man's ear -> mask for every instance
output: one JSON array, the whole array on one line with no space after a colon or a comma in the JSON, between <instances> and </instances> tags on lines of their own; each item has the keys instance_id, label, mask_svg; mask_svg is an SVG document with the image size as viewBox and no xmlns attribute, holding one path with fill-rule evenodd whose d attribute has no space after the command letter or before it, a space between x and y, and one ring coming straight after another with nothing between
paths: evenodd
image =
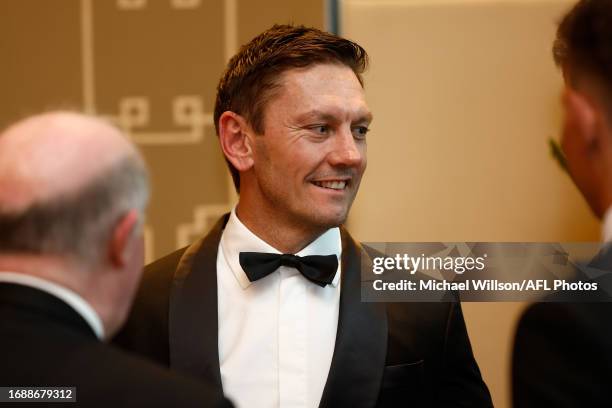
<instances>
[{"instance_id":1,"label":"man's ear","mask_svg":"<svg viewBox=\"0 0 612 408\"><path fill-rule=\"evenodd\" d=\"M598 136L597 127L598 113L596 108L592 101L586 96L566 86L562 99L565 110L565 128L577 137L581 138L582 144L588 148L596 146L598 142L597 138Z\"/></svg>"},{"instance_id":2,"label":"man's ear","mask_svg":"<svg viewBox=\"0 0 612 408\"><path fill-rule=\"evenodd\" d=\"M139 215L138 210L132 209L119 220L115 226L112 233L109 249L109 258L113 266L120 268L125 266L129 261L130 252L129 249L131 242L134 237L134 232L138 225Z\"/></svg>"},{"instance_id":3,"label":"man's ear","mask_svg":"<svg viewBox=\"0 0 612 408\"><path fill-rule=\"evenodd\" d=\"M226 111L219 117L219 139L222 150L228 161L239 171L247 171L253 166L252 147L250 137L253 133L250 127L242 116L230 111Z\"/></svg>"}]
</instances>

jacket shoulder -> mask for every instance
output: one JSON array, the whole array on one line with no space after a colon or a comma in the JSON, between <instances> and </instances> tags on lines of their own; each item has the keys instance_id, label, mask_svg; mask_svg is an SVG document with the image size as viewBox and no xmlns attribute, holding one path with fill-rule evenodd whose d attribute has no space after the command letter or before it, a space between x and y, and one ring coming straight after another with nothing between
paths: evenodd
<instances>
[{"instance_id":1,"label":"jacket shoulder","mask_svg":"<svg viewBox=\"0 0 612 408\"><path fill-rule=\"evenodd\" d=\"M143 283L152 281L172 279L175 270L182 256L189 247L183 247L145 266L143 277Z\"/></svg>"},{"instance_id":2,"label":"jacket shoulder","mask_svg":"<svg viewBox=\"0 0 612 408\"><path fill-rule=\"evenodd\" d=\"M148 265L144 269L143 276L135 298L131 316L136 318L147 317L158 317L161 312L167 316L170 294L173 280L176 269L187 248L186 246L161 258Z\"/></svg>"}]
</instances>

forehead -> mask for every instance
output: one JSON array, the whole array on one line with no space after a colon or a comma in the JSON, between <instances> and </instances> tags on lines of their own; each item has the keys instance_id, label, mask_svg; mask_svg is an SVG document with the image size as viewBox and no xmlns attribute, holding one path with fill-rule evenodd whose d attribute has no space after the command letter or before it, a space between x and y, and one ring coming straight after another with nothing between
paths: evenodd
<instances>
[{"instance_id":1,"label":"forehead","mask_svg":"<svg viewBox=\"0 0 612 408\"><path fill-rule=\"evenodd\" d=\"M282 73L278 82L278 88L271 100L269 107L276 111L299 113L315 110L320 111L342 111L342 113L364 115L368 116L370 113L365 100L365 96L363 88L354 72L349 67L339 64L326 63L309 66L305 68L296 68L288 70Z\"/></svg>"}]
</instances>

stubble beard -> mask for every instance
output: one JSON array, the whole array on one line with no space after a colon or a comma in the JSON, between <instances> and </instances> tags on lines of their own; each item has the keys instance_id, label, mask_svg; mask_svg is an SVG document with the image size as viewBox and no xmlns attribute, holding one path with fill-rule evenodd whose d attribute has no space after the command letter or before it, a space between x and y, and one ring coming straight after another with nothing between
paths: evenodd
<instances>
[{"instance_id":1,"label":"stubble beard","mask_svg":"<svg viewBox=\"0 0 612 408\"><path fill-rule=\"evenodd\" d=\"M337 227L345 222L355 197L356 193L351 196L347 203L343 203L343 207L339 212L334 208L325 213L315 205L309 202L300 201L292 199L288 193L272 188L269 189L263 188L267 200L273 208L277 210L279 217L278 221L283 223L293 228L308 231L314 234L320 234L331 228Z\"/></svg>"}]
</instances>

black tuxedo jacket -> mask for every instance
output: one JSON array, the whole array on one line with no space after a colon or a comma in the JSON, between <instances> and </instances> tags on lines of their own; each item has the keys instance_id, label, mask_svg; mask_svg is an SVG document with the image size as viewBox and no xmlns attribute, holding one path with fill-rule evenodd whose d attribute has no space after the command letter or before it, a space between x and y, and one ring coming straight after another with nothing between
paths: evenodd
<instances>
[{"instance_id":1,"label":"black tuxedo jacket","mask_svg":"<svg viewBox=\"0 0 612 408\"><path fill-rule=\"evenodd\" d=\"M588 407L592 408L612 406L612 306L611 299L604 293L599 293L595 296L591 295L592 303L537 303L530 306L521 318L517 329L513 360L513 406L523 408L538 407ZM607 247L588 265L608 272L612 270L612 248ZM612 287L609 273L595 280L606 288Z\"/></svg>"},{"instance_id":2,"label":"black tuxedo jacket","mask_svg":"<svg viewBox=\"0 0 612 408\"><path fill-rule=\"evenodd\" d=\"M99 341L90 327L77 312L64 302L49 294L29 287L0 282L0 386L6 387L45 386L67 386L76 387L76 403L65 403L71 407L184 407L230 407L229 403L224 402L219 393L195 380L176 375L139 357L134 357L112 346ZM16 407L32 407L48 406L43 403L14 403ZM4 407L7 403L0 403Z\"/></svg>"},{"instance_id":3,"label":"black tuxedo jacket","mask_svg":"<svg viewBox=\"0 0 612 408\"><path fill-rule=\"evenodd\" d=\"M361 303L360 256L368 256L342 228L342 277L339 319L334 352L320 407L341 408L417 406L456 407L492 407L488 390L482 379L472 353L459 303ZM148 266L131 315L127 324L116 340L119 345L152 358L177 370L207 379L221 389L218 349L218 329L216 259L220 238L227 219L226 214L207 236L189 247L177 251Z\"/></svg>"}]
</instances>

